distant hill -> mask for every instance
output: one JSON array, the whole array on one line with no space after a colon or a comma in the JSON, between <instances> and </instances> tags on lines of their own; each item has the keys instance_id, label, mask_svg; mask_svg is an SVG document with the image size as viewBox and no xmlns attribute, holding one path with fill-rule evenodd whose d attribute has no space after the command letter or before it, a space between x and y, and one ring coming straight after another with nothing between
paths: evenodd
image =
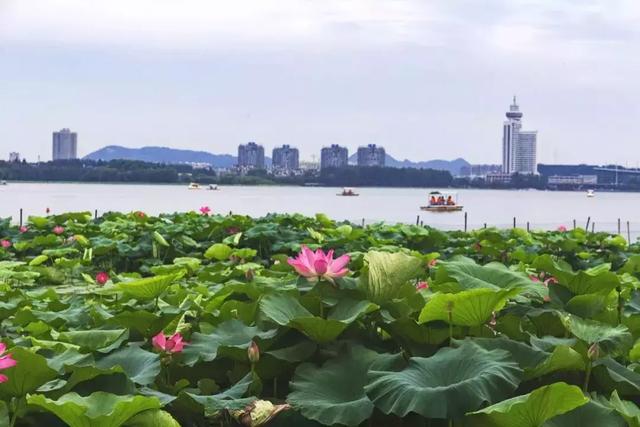
<instances>
[{"instance_id":1,"label":"distant hill","mask_svg":"<svg viewBox=\"0 0 640 427\"><path fill-rule=\"evenodd\" d=\"M466 160L459 158L449 161L436 159L438 160L421 161L415 162L407 159L400 161L387 154L386 156L385 165L389 167L404 168L432 169L449 171L454 176L459 174L461 168L471 165ZM357 161L357 154L354 154L349 158L349 162L355 164Z\"/></svg>"},{"instance_id":2,"label":"distant hill","mask_svg":"<svg viewBox=\"0 0 640 427\"><path fill-rule=\"evenodd\" d=\"M152 146L139 148L128 148L120 146L110 145L89 154L83 158L91 160L113 160L117 159L134 160L157 163L207 163L220 168L227 168L236 165L236 157L228 154L213 154L208 152L188 150L176 149L165 147L156 147Z\"/></svg>"},{"instance_id":3,"label":"distant hill","mask_svg":"<svg viewBox=\"0 0 640 427\"><path fill-rule=\"evenodd\" d=\"M237 157L229 154L214 154L207 152L153 146L138 148L130 148L114 145L110 145L88 154L83 158L91 160L113 160L117 159L136 160L157 163L207 163L219 168L226 168L233 167L237 162ZM414 162L407 159L400 161L387 154L386 159L386 165L390 167L432 169L449 171L453 175L458 175L462 167L469 166L468 162L461 158L449 161L445 160L434 160ZM355 164L357 157L355 153L349 158L349 162ZM265 156L265 163L270 167L271 159Z\"/></svg>"}]
</instances>

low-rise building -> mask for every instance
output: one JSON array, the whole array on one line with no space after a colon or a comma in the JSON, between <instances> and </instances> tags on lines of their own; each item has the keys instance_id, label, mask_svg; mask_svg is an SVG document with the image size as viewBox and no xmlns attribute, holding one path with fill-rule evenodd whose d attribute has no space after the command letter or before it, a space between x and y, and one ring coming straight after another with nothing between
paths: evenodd
<instances>
[{"instance_id":1,"label":"low-rise building","mask_svg":"<svg viewBox=\"0 0 640 427\"><path fill-rule=\"evenodd\" d=\"M19 162L20 160L20 154L17 152L10 152L9 155L9 162Z\"/></svg>"}]
</instances>

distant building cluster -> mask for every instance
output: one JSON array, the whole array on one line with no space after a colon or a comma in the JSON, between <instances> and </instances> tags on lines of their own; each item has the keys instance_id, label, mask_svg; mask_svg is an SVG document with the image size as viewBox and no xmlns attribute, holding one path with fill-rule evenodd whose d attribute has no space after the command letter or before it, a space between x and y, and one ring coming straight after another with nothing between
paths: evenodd
<instances>
[{"instance_id":1,"label":"distant building cluster","mask_svg":"<svg viewBox=\"0 0 640 427\"><path fill-rule=\"evenodd\" d=\"M523 114L519 109L514 96L512 105L506 115L507 119L504 123L503 127L502 156L502 168L501 173L506 175L519 174L535 174L537 165L536 153L537 151L537 131L523 131L521 121Z\"/></svg>"},{"instance_id":2,"label":"distant building cluster","mask_svg":"<svg viewBox=\"0 0 640 427\"><path fill-rule=\"evenodd\" d=\"M483 177L492 174L501 173L502 169L502 165L486 164L479 164L475 165L471 165L460 167L460 176L467 177Z\"/></svg>"},{"instance_id":3,"label":"distant building cluster","mask_svg":"<svg viewBox=\"0 0 640 427\"><path fill-rule=\"evenodd\" d=\"M330 168L343 168L349 166L349 150L345 147L335 144L321 148L320 163L312 162L300 162L299 149L286 144L279 147L274 148L272 152L272 158L271 171L276 175L285 175L298 174L306 171ZM253 142L238 146L238 159L237 168L242 173L254 169L267 169L264 154L264 147ZM357 165L362 167L385 166L386 155L385 148L371 144L366 146L359 147L357 151Z\"/></svg>"},{"instance_id":4,"label":"distant building cluster","mask_svg":"<svg viewBox=\"0 0 640 427\"><path fill-rule=\"evenodd\" d=\"M20 154L17 152L10 152L9 155L9 162L19 162L20 160Z\"/></svg>"},{"instance_id":5,"label":"distant building cluster","mask_svg":"<svg viewBox=\"0 0 640 427\"><path fill-rule=\"evenodd\" d=\"M54 161L59 160L64 160L77 159L77 132L71 132L68 128L64 128L57 132L53 132L52 151L52 158Z\"/></svg>"}]
</instances>

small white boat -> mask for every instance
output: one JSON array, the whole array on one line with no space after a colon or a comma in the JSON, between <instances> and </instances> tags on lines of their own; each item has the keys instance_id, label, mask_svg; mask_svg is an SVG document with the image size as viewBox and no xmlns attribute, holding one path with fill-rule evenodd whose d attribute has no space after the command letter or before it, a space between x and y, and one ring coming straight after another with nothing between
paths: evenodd
<instances>
[{"instance_id":1,"label":"small white boat","mask_svg":"<svg viewBox=\"0 0 640 427\"><path fill-rule=\"evenodd\" d=\"M437 191L429 192L429 204L426 206L421 206L419 209L432 212L446 212L461 211L464 207L458 203L457 193L445 193Z\"/></svg>"},{"instance_id":2,"label":"small white boat","mask_svg":"<svg viewBox=\"0 0 640 427\"><path fill-rule=\"evenodd\" d=\"M219 190L218 186L215 184L209 184L208 189L209 190Z\"/></svg>"},{"instance_id":3,"label":"small white boat","mask_svg":"<svg viewBox=\"0 0 640 427\"><path fill-rule=\"evenodd\" d=\"M0 180L0 185L7 185L7 181L6 180L2 180L1 182Z\"/></svg>"},{"instance_id":4,"label":"small white boat","mask_svg":"<svg viewBox=\"0 0 640 427\"><path fill-rule=\"evenodd\" d=\"M348 196L346 197L355 196L359 196L359 194L355 192L354 188L344 187L342 191L343 192L336 194L339 196Z\"/></svg>"},{"instance_id":5,"label":"small white boat","mask_svg":"<svg viewBox=\"0 0 640 427\"><path fill-rule=\"evenodd\" d=\"M586 196L590 198L595 197L595 191L593 189L589 189L588 191L587 189L587 193Z\"/></svg>"},{"instance_id":6,"label":"small white boat","mask_svg":"<svg viewBox=\"0 0 640 427\"><path fill-rule=\"evenodd\" d=\"M192 182L192 183L189 184L188 189L191 190L197 190L201 189L200 185L197 183Z\"/></svg>"}]
</instances>

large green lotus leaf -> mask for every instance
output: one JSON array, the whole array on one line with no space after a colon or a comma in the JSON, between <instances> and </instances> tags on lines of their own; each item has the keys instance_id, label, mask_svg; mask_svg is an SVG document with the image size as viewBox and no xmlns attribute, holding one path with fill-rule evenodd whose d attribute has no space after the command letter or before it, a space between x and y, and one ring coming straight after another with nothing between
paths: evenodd
<instances>
[{"instance_id":1,"label":"large green lotus leaf","mask_svg":"<svg viewBox=\"0 0 640 427\"><path fill-rule=\"evenodd\" d=\"M291 321L298 318L302 318L313 317L313 314L303 307L297 299L290 295L286 294L269 294L260 299L260 308L263 314L269 319L281 326L288 326Z\"/></svg>"},{"instance_id":2,"label":"large green lotus leaf","mask_svg":"<svg viewBox=\"0 0 640 427\"><path fill-rule=\"evenodd\" d=\"M542 425L545 427L586 427L590 426L615 427L628 427L624 419L611 408L591 399L588 403L561 415L554 417Z\"/></svg>"},{"instance_id":3,"label":"large green lotus leaf","mask_svg":"<svg viewBox=\"0 0 640 427\"><path fill-rule=\"evenodd\" d=\"M377 305L365 300L359 300L348 298L341 298L335 306L331 310L327 317L329 319L337 320L348 324L353 322L364 314L368 314L378 309Z\"/></svg>"},{"instance_id":4,"label":"large green lotus leaf","mask_svg":"<svg viewBox=\"0 0 640 427\"><path fill-rule=\"evenodd\" d=\"M172 274L170 275L164 275L156 276L125 282L116 283L115 288L134 298L141 300L151 300L161 295L179 276Z\"/></svg>"},{"instance_id":5,"label":"large green lotus leaf","mask_svg":"<svg viewBox=\"0 0 640 427\"><path fill-rule=\"evenodd\" d=\"M479 326L485 323L489 320L493 313L503 308L509 298L519 294L519 289L503 290L497 290L485 288L477 288L453 294L438 293L430 298L422 310L419 317L419 322L424 323L436 320L440 320L460 326ZM451 314L451 322L448 320Z\"/></svg>"},{"instance_id":6,"label":"large green lotus leaf","mask_svg":"<svg viewBox=\"0 0 640 427\"><path fill-rule=\"evenodd\" d=\"M336 425L356 426L371 416L374 408L373 404L365 394L364 388L367 383L367 372L373 365L377 369L389 369L400 357L395 355L387 354L382 355L370 350L357 346L335 358L329 360L321 367L308 363L300 365L297 369L290 385L292 390L287 399L288 403L301 412L305 417L329 426Z\"/></svg>"},{"instance_id":7,"label":"large green lotus leaf","mask_svg":"<svg viewBox=\"0 0 640 427\"><path fill-rule=\"evenodd\" d=\"M355 300L345 303L343 308L338 304L334 310L338 316L345 317L344 321L332 318L326 319L314 316L305 308L301 305L299 301L292 296L287 294L271 294L262 298L260 302L260 309L265 316L274 322L282 326L289 326L299 330L317 342L325 343L333 340L345 330L349 323L355 321L359 316L370 308L370 303L362 303Z\"/></svg>"},{"instance_id":8,"label":"large green lotus leaf","mask_svg":"<svg viewBox=\"0 0 640 427\"><path fill-rule=\"evenodd\" d=\"M473 342L482 347L488 350L500 349L508 351L524 371L524 379L528 380L542 376L556 371L579 370L584 370L585 366L583 358L578 352L565 345L559 345L549 352L534 348L524 343L513 340L503 337L497 338L474 338ZM461 341L456 340L459 344Z\"/></svg>"},{"instance_id":9,"label":"large green lotus leaf","mask_svg":"<svg viewBox=\"0 0 640 427\"><path fill-rule=\"evenodd\" d=\"M368 299L374 303L381 304L388 302L399 296L407 282L417 277L422 269L422 261L418 258L401 252L391 253L386 252L370 251L364 257L364 265L360 279L360 285L364 291Z\"/></svg>"},{"instance_id":10,"label":"large green lotus leaf","mask_svg":"<svg viewBox=\"0 0 640 427\"><path fill-rule=\"evenodd\" d=\"M223 392L213 395L198 395L194 393L184 392L180 394L180 399L187 399L190 403L195 404L198 409L204 411L205 417L214 417L218 415L224 410L242 409L248 404L256 400L254 397L242 398L247 392L253 381L252 375L248 374L231 387Z\"/></svg>"},{"instance_id":11,"label":"large green lotus leaf","mask_svg":"<svg viewBox=\"0 0 640 427\"><path fill-rule=\"evenodd\" d=\"M58 376L56 371L48 366L47 360L42 356L22 347L14 347L9 352L17 362L16 366L5 370L2 373L8 377L8 381L0 384L0 395L7 396L21 397L36 390L42 385L52 380Z\"/></svg>"},{"instance_id":12,"label":"large green lotus leaf","mask_svg":"<svg viewBox=\"0 0 640 427\"><path fill-rule=\"evenodd\" d=\"M467 412L476 410L486 402L492 403L505 399L515 390L519 383L522 371L506 350L486 350L469 340L465 340L458 348L443 348L430 358L412 357L405 369L397 372L371 369L369 373L369 383L365 388L367 395L382 412L403 417L412 412L417 413L428 418L460 418Z\"/></svg>"},{"instance_id":13,"label":"large green lotus leaf","mask_svg":"<svg viewBox=\"0 0 640 427\"><path fill-rule=\"evenodd\" d=\"M618 392L614 390L608 402L609 406L612 408L625 419L629 427L640 427L640 408L633 402L620 399Z\"/></svg>"},{"instance_id":14,"label":"large green lotus leaf","mask_svg":"<svg viewBox=\"0 0 640 427\"><path fill-rule=\"evenodd\" d=\"M88 365L94 363L93 355L80 353L76 350L72 349L68 349L61 353L57 353L47 358L47 362L50 367L62 374L66 366L83 365Z\"/></svg>"},{"instance_id":15,"label":"large green lotus leaf","mask_svg":"<svg viewBox=\"0 0 640 427\"><path fill-rule=\"evenodd\" d=\"M562 321L565 326L574 336L588 344L592 344L597 343L601 349L608 353L627 353L632 343L632 336L627 327L623 325L612 326L601 322L585 319L572 315L562 316Z\"/></svg>"},{"instance_id":16,"label":"large green lotus leaf","mask_svg":"<svg viewBox=\"0 0 640 427\"><path fill-rule=\"evenodd\" d=\"M578 387L561 382L538 388L528 394L511 398L470 414L471 426L494 427L542 427L546 421L586 404L589 400Z\"/></svg>"},{"instance_id":17,"label":"large green lotus leaf","mask_svg":"<svg viewBox=\"0 0 640 427\"><path fill-rule=\"evenodd\" d=\"M39 394L27 396L27 402L31 405L38 406L54 414L71 427L119 427L134 415L147 410L160 408L160 401L154 397L123 395L118 395L102 392L95 392L85 397L81 396L76 393L67 393L57 400L53 400Z\"/></svg>"},{"instance_id":18,"label":"large green lotus leaf","mask_svg":"<svg viewBox=\"0 0 640 427\"><path fill-rule=\"evenodd\" d=\"M303 361L312 356L317 350L318 346L315 342L307 340L303 340L291 346L283 348L266 351L265 354L268 354L279 360L291 363Z\"/></svg>"},{"instance_id":19,"label":"large green lotus leaf","mask_svg":"<svg viewBox=\"0 0 640 427\"><path fill-rule=\"evenodd\" d=\"M168 412L157 409L153 409L144 411L132 417L124 423L124 427L180 427L180 425Z\"/></svg>"},{"instance_id":20,"label":"large green lotus leaf","mask_svg":"<svg viewBox=\"0 0 640 427\"><path fill-rule=\"evenodd\" d=\"M120 346L121 343L126 340L129 336L128 330L124 329L106 330L99 330L74 331L68 331L60 332L52 331L52 336L57 340L77 346L83 350L88 351L108 352Z\"/></svg>"},{"instance_id":21,"label":"large green lotus leaf","mask_svg":"<svg viewBox=\"0 0 640 427\"><path fill-rule=\"evenodd\" d=\"M290 326L299 330L315 341L321 343L327 343L334 340L347 328L348 324L344 322L332 319L325 319L317 317L296 318L290 322Z\"/></svg>"},{"instance_id":22,"label":"large green lotus leaf","mask_svg":"<svg viewBox=\"0 0 640 427\"><path fill-rule=\"evenodd\" d=\"M265 339L273 338L276 334L278 330L263 331L256 327L247 326L237 319L231 319L216 326L214 330L211 334L196 333L192 334L189 345L186 345L182 354L184 364L192 366L200 360L205 361L213 361L217 356L220 348L234 348L244 350L248 348L252 340L256 338Z\"/></svg>"},{"instance_id":23,"label":"large green lotus leaf","mask_svg":"<svg viewBox=\"0 0 640 427\"><path fill-rule=\"evenodd\" d=\"M617 275L610 271L611 264L601 264L595 267L585 270L574 272L570 265L564 261L554 259L551 255L545 254L536 258L532 265L533 267L551 274L557 279L559 284L567 288L576 295L598 293L608 294L612 290L621 285Z\"/></svg>"},{"instance_id":24,"label":"large green lotus leaf","mask_svg":"<svg viewBox=\"0 0 640 427\"><path fill-rule=\"evenodd\" d=\"M600 386L604 389L610 391L617 390L620 394L636 396L640 395L640 374L619 363L611 357L606 357L597 360L593 365L593 374Z\"/></svg>"},{"instance_id":25,"label":"large green lotus leaf","mask_svg":"<svg viewBox=\"0 0 640 427\"><path fill-rule=\"evenodd\" d=\"M215 243L207 249L205 253L204 252L204 257L208 259L215 259L219 261L225 260L229 258L233 251L231 247L225 244L221 243Z\"/></svg>"},{"instance_id":26,"label":"large green lotus leaf","mask_svg":"<svg viewBox=\"0 0 640 427\"><path fill-rule=\"evenodd\" d=\"M134 346L130 346L116 351L97 361L95 366L99 369L110 369L117 366L123 369L123 371L134 383L142 385L148 385L154 382L161 369L160 358L158 354L150 352Z\"/></svg>"},{"instance_id":27,"label":"large green lotus leaf","mask_svg":"<svg viewBox=\"0 0 640 427\"><path fill-rule=\"evenodd\" d=\"M479 288L500 289L513 289L518 288L522 289L522 293L543 298L547 293L545 287L540 284L531 280L526 274L511 270L501 263L494 262L484 265L479 265L469 258L463 257L456 257L451 261L439 262L436 277L437 283L457 282L459 286L459 290L466 290ZM434 285L434 289L437 289L437 285Z\"/></svg>"},{"instance_id":28,"label":"large green lotus leaf","mask_svg":"<svg viewBox=\"0 0 640 427\"><path fill-rule=\"evenodd\" d=\"M607 309L609 302L613 302L617 303L617 295L612 295L614 301L610 301L613 299L608 295L600 293L598 294L589 294L577 295L569 300L564 308L568 312L583 318L593 318L600 313Z\"/></svg>"}]
</instances>

